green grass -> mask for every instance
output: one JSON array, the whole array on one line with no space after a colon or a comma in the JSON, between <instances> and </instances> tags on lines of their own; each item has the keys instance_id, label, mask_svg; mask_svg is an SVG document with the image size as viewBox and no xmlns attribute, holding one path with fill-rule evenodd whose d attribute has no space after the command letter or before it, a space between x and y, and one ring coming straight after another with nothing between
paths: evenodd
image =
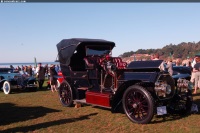
<instances>
[{"instance_id":1,"label":"green grass","mask_svg":"<svg viewBox=\"0 0 200 133\"><path fill-rule=\"evenodd\" d=\"M193 114L186 116L174 116L170 115L163 117L159 117L155 116L150 124L136 124L131 122L124 114L120 113L113 113L109 110L91 106L85 106L78 108L73 107L69 108L61 106L56 92L52 93L51 91L47 90L32 92L26 92L14 93L7 95L0 91L0 132L19 132L50 133L63 133L61 132L77 133L81 132L88 133L105 133L109 132L114 133L128 133L133 132L156 133L154 132L163 133L161 132L167 133L171 132L176 133L190 132L191 133L200 133L200 118L199 114ZM194 102L200 106L200 90L197 95L194 96Z\"/></svg>"}]
</instances>

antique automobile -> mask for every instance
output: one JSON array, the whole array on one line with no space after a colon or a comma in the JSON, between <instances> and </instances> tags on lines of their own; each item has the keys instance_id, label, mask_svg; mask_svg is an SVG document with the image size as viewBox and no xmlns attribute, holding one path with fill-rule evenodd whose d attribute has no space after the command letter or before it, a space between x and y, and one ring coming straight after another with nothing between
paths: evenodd
<instances>
[{"instance_id":1,"label":"antique automobile","mask_svg":"<svg viewBox=\"0 0 200 133\"><path fill-rule=\"evenodd\" d=\"M21 90L25 90L25 89L27 90L36 91L37 88L36 83L36 79L33 77L29 77L25 74L27 73L21 72L15 72L13 69L9 68L0 68L0 88L3 90L4 94L10 94L12 90L16 89Z\"/></svg>"},{"instance_id":2,"label":"antique automobile","mask_svg":"<svg viewBox=\"0 0 200 133\"><path fill-rule=\"evenodd\" d=\"M62 105L68 107L72 106L79 103L86 104L108 108L113 112L115 112L122 108L129 119L133 122L141 124L149 123L152 119L154 115L162 115L173 112L186 112L190 110L192 103L191 91L189 87L189 82L185 79L177 79L176 84L173 78L165 71L161 71L159 67L163 60L147 61L137 61L131 62L127 67L127 63L122 61L121 57L111 57L112 50L115 46L115 42L97 39L93 39L73 38L71 39L63 39L57 44L58 58L63 76L64 79L60 85L59 90L59 98Z\"/></svg>"}]
</instances>

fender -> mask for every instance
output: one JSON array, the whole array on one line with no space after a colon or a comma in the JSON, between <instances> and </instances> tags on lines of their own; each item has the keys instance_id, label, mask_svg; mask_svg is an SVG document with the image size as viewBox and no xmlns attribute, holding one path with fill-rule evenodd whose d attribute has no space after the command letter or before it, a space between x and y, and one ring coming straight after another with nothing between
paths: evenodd
<instances>
[{"instance_id":1,"label":"fender","mask_svg":"<svg viewBox=\"0 0 200 133\"><path fill-rule=\"evenodd\" d=\"M141 83L141 80L128 80L130 81L126 81L121 84L115 94L112 98L111 101L111 106L112 104L111 109L112 112L116 112L118 109L119 106L120 108L122 98L125 91L129 86L139 83Z\"/></svg>"},{"instance_id":2,"label":"fender","mask_svg":"<svg viewBox=\"0 0 200 133\"><path fill-rule=\"evenodd\" d=\"M0 88L2 88L3 87L3 83L8 80L4 79L2 79L0 82Z\"/></svg>"}]
</instances>

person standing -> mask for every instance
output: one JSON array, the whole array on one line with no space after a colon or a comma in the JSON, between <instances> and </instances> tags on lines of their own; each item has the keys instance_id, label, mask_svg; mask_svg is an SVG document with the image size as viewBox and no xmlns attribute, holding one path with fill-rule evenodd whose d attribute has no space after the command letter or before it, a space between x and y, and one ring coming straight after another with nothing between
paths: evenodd
<instances>
[{"instance_id":1,"label":"person standing","mask_svg":"<svg viewBox=\"0 0 200 133\"><path fill-rule=\"evenodd\" d=\"M198 84L200 81L200 57L199 57L197 58L196 59L196 64L194 65L193 72L195 72L195 86L193 94L196 94L197 92Z\"/></svg>"},{"instance_id":2,"label":"person standing","mask_svg":"<svg viewBox=\"0 0 200 133\"><path fill-rule=\"evenodd\" d=\"M160 67L159 65L160 70L165 71L164 62L164 60L160 65ZM153 58L153 60L161 60L159 58L159 54L155 54Z\"/></svg>"},{"instance_id":3,"label":"person standing","mask_svg":"<svg viewBox=\"0 0 200 133\"><path fill-rule=\"evenodd\" d=\"M13 65L10 65L10 68L14 70L15 68L14 69Z\"/></svg>"},{"instance_id":4,"label":"person standing","mask_svg":"<svg viewBox=\"0 0 200 133\"><path fill-rule=\"evenodd\" d=\"M43 89L42 88L45 78L45 69L42 65L42 63L38 63L38 67L36 72L37 74L38 81L39 87L39 89Z\"/></svg>"},{"instance_id":5,"label":"person standing","mask_svg":"<svg viewBox=\"0 0 200 133\"><path fill-rule=\"evenodd\" d=\"M17 70L19 71L23 70L18 66L17 65Z\"/></svg>"},{"instance_id":6,"label":"person standing","mask_svg":"<svg viewBox=\"0 0 200 133\"><path fill-rule=\"evenodd\" d=\"M56 64L55 69L57 73L61 70L60 69L59 65L57 65Z\"/></svg>"},{"instance_id":7,"label":"person standing","mask_svg":"<svg viewBox=\"0 0 200 133\"><path fill-rule=\"evenodd\" d=\"M176 61L176 66L181 66L182 62L180 58L179 57Z\"/></svg>"},{"instance_id":8,"label":"person standing","mask_svg":"<svg viewBox=\"0 0 200 133\"><path fill-rule=\"evenodd\" d=\"M192 62L191 65L192 69L191 78L190 82L191 81L194 85L195 81L195 72L192 70L194 70L194 66L196 63L196 61L197 57L195 57Z\"/></svg>"},{"instance_id":9,"label":"person standing","mask_svg":"<svg viewBox=\"0 0 200 133\"><path fill-rule=\"evenodd\" d=\"M57 78L54 76L57 76L57 73L55 69L55 65L52 64L50 67L50 80L51 90L52 92L57 91Z\"/></svg>"},{"instance_id":10,"label":"person standing","mask_svg":"<svg viewBox=\"0 0 200 133\"><path fill-rule=\"evenodd\" d=\"M32 70L32 66L30 64L27 69L27 72L30 77L32 77L33 73Z\"/></svg>"},{"instance_id":11,"label":"person standing","mask_svg":"<svg viewBox=\"0 0 200 133\"><path fill-rule=\"evenodd\" d=\"M191 63L189 57L187 57L186 64L186 65L188 68Z\"/></svg>"},{"instance_id":12,"label":"person standing","mask_svg":"<svg viewBox=\"0 0 200 133\"><path fill-rule=\"evenodd\" d=\"M44 68L45 68L45 78L46 76L48 80L49 78L49 74L48 76L49 70L48 64L46 64Z\"/></svg>"},{"instance_id":13,"label":"person standing","mask_svg":"<svg viewBox=\"0 0 200 133\"><path fill-rule=\"evenodd\" d=\"M170 75L172 76L173 74L173 68L172 59L171 58L169 59L168 60L166 67L167 68Z\"/></svg>"}]
</instances>

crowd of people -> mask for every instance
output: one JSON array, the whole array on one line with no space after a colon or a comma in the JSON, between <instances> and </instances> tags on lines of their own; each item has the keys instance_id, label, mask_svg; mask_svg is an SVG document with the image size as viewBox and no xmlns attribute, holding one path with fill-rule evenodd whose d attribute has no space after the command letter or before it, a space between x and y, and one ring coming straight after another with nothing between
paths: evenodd
<instances>
[{"instance_id":1,"label":"crowd of people","mask_svg":"<svg viewBox=\"0 0 200 133\"><path fill-rule=\"evenodd\" d=\"M43 86L45 79L48 79L51 87L51 90L52 92L57 91L57 79L55 78L60 70L60 69L59 65L57 65L51 64L49 68L48 64L47 63L44 67L42 64L43 63L38 63L38 66L36 67L34 66L33 68L31 65L27 66L22 65L21 67L19 66L18 65L15 69L11 64L10 67L11 68L18 72L22 72L31 77L36 77L38 81L38 87L39 89L43 89Z\"/></svg>"},{"instance_id":2,"label":"crowd of people","mask_svg":"<svg viewBox=\"0 0 200 133\"><path fill-rule=\"evenodd\" d=\"M49 68L48 64L44 65L46 66L42 66L42 63L38 63L38 66L36 67L34 66L33 68L31 65L27 66L17 66L15 69L11 64L10 67L17 71L22 71L26 73L27 73L28 76L35 76L38 80L38 82L39 90L40 88L41 90L46 77L50 82L52 92L57 91L57 80L55 77L58 73L60 70L60 69L59 65L58 65L51 64ZM196 94L198 89L200 88L200 56L195 56L195 58L193 59L188 58L182 62L181 59L172 60L172 58L168 58L167 60L164 60L160 66L161 71L162 70L167 70L171 76L172 74L173 76L173 66L185 66L190 68L191 70L191 81L194 85L194 92L192 93ZM157 54L155 54L151 56L151 60L159 60L159 55Z\"/></svg>"}]
</instances>

